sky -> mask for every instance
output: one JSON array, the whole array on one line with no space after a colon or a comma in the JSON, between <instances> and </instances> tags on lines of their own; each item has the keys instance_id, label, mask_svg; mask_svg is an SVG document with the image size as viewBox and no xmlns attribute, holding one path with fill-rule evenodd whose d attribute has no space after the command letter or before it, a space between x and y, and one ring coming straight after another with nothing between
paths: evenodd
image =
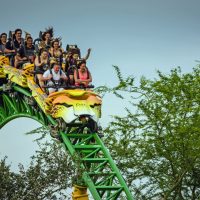
<instances>
[{"instance_id":1,"label":"sky","mask_svg":"<svg viewBox=\"0 0 200 200\"><path fill-rule=\"evenodd\" d=\"M54 37L62 37L62 46L65 50L66 44L77 44L80 49L83 56L86 54L88 48L92 49L91 55L87 62L87 65L91 72L93 77L93 84L96 86L104 85L113 86L118 82L114 72L113 65L119 66L124 76L129 75L133 75L138 81L142 75L153 80L156 76L156 69L164 73L169 73L172 68L180 66L183 72L190 72L197 63L196 60L200 60L200 11L199 13L200 4L199 0L117 0L76 0L72 1L66 0L59 0L55 1L49 0L36 0L32 1L26 0L19 0L17 1L1 1L1 8L0 32L8 32L17 28L21 28L25 31L31 33L34 39L38 37L39 31L43 31L50 26L54 26ZM38 122L25 118L12 121L0 130L0 158L7 154L14 170L18 162L27 164L31 156L37 148L37 144L33 142L35 136L26 136L25 133L39 126ZM117 99L110 95L106 95L103 99L102 117L101 122L106 127L111 115L117 114L121 116L125 114L124 108L127 104Z\"/></svg>"}]
</instances>

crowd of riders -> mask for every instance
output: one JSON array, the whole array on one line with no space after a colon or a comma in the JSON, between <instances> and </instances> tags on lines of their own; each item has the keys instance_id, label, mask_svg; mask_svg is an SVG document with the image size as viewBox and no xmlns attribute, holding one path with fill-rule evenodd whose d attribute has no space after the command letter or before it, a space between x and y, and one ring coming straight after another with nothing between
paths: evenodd
<instances>
[{"instance_id":1,"label":"crowd of riders","mask_svg":"<svg viewBox=\"0 0 200 200\"><path fill-rule=\"evenodd\" d=\"M22 30L18 28L13 32L10 31L9 36L5 33L0 34L0 54L2 55L8 56L10 61L10 65L16 68L21 69L26 65L30 63L34 65L34 75L36 83L40 86L42 90L47 86L50 93L57 91L63 90L65 86L80 86L87 87L92 80L91 74L86 65L86 61L89 57L91 50L89 48L86 57L81 57L80 49L75 45L67 45L65 52L61 46L61 38L53 38L53 28L51 27L42 32L40 31L39 37L34 40L30 34L26 32L24 39L22 36Z\"/></svg>"}]
</instances>

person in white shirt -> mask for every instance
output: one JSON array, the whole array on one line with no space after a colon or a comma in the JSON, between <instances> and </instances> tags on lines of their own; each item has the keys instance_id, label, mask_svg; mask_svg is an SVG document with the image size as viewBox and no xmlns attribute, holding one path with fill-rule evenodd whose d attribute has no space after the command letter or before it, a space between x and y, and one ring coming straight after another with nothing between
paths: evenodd
<instances>
[{"instance_id":1,"label":"person in white shirt","mask_svg":"<svg viewBox=\"0 0 200 200\"><path fill-rule=\"evenodd\" d=\"M42 79L43 81L47 81L47 86L55 86L51 88L51 87L48 88L49 92L50 95L52 92L61 91L65 89L61 87L59 87L62 83L62 81L67 81L68 79L66 75L61 69L60 65L56 63L54 63L52 67L52 69L50 69L44 72Z\"/></svg>"}]
</instances>

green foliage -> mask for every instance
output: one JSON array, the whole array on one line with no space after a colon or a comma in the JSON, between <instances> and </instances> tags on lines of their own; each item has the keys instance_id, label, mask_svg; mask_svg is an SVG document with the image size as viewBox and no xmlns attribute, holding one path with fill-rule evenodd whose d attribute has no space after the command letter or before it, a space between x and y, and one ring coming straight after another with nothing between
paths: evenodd
<instances>
[{"instance_id":1,"label":"green foliage","mask_svg":"<svg viewBox=\"0 0 200 200\"><path fill-rule=\"evenodd\" d=\"M132 98L132 104L136 111L127 110L127 114L125 117L115 116L113 121L106 130L106 142L111 152L128 183L136 195L136 199L158 199L162 197L165 199L196 199L200 198L200 181L199 177L200 161L200 128L199 124L200 118L200 66L194 68L192 73L182 74L180 67L173 69L168 76L158 71L158 78L154 80L149 80L143 77L140 79L140 85L136 88L132 82L129 84L122 80L120 72L117 73L119 80L126 84L121 88L113 88L113 92L122 92L126 91Z\"/></svg>"},{"instance_id":2,"label":"green foliage","mask_svg":"<svg viewBox=\"0 0 200 200\"><path fill-rule=\"evenodd\" d=\"M46 144L40 145L40 149L32 158L29 168L25 170L22 164L19 165L19 173L15 173L10 171L10 167L6 163L6 159L1 160L0 165L0 195L1 199L17 200L19 199L30 200L37 199L35 200L52 199L70 199L71 194L68 194L66 190L71 186L71 177L73 176L74 170L70 157L66 155L59 145L55 143L44 143Z\"/></svg>"},{"instance_id":3,"label":"green foliage","mask_svg":"<svg viewBox=\"0 0 200 200\"><path fill-rule=\"evenodd\" d=\"M0 168L0 195L1 199L11 199L12 195L15 190L15 184L13 180L13 179L15 176L15 174L10 171L10 165L9 167L6 163L6 159L5 157L2 161L1 159Z\"/></svg>"},{"instance_id":4,"label":"green foliage","mask_svg":"<svg viewBox=\"0 0 200 200\"><path fill-rule=\"evenodd\" d=\"M134 77L130 76L125 79L123 78L120 70L118 66L113 66L117 75L118 81L119 81L118 85L112 88L107 86L102 86L95 88L95 92L99 93L103 95L106 93L112 93L116 95L118 97L122 99L123 99L123 97L120 93L120 91L132 92L136 91L136 87L133 86L134 81Z\"/></svg>"},{"instance_id":5,"label":"green foliage","mask_svg":"<svg viewBox=\"0 0 200 200\"><path fill-rule=\"evenodd\" d=\"M80 159L81 155L80 155L76 153L72 156L72 158L74 165L74 174L72 178L72 183L73 185L77 185L85 187L87 187L85 182L84 181L82 177L85 170Z\"/></svg>"},{"instance_id":6,"label":"green foliage","mask_svg":"<svg viewBox=\"0 0 200 200\"><path fill-rule=\"evenodd\" d=\"M105 130L106 134L104 140L123 175L127 183L133 192L136 199L159 199L186 200L190 199L195 200L200 198L200 128L199 124L200 118L200 68L198 65L191 73L183 74L180 67L172 70L168 76L158 71L158 78L150 81L144 77L140 78L140 83L135 86L134 79L131 75L124 79L119 68L114 66L120 84L112 88L105 86L99 87L96 91L103 94L108 92L114 94L118 97L124 99L122 94L127 93L126 97L131 100L131 107L126 109L127 113L126 117L115 116L113 120ZM82 184L80 177L82 176L81 166L75 155L74 158L75 165L72 165L71 160L60 148L60 146L55 144L40 145L40 149L32 159L30 166L26 171L21 164L19 173L14 173L10 171L10 166L6 165L6 159L3 159L0 164L0 197L11 200L20 199L33 200L67 198L66 189L71 186L72 178L75 183ZM28 134L40 132L39 128Z\"/></svg>"},{"instance_id":7,"label":"green foliage","mask_svg":"<svg viewBox=\"0 0 200 200\"><path fill-rule=\"evenodd\" d=\"M36 139L35 140L35 141L39 141L38 142L45 138L47 134L48 136L49 134L49 130L46 128L48 127L42 126L40 127L39 127L33 130L26 133L24 134L29 135L37 134L40 136Z\"/></svg>"}]
</instances>

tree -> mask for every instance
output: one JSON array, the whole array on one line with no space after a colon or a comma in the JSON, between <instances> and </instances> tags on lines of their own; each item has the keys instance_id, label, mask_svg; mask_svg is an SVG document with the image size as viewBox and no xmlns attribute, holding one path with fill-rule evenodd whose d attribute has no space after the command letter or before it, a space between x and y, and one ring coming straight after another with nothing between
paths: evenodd
<instances>
[{"instance_id":1,"label":"tree","mask_svg":"<svg viewBox=\"0 0 200 200\"><path fill-rule=\"evenodd\" d=\"M2 161L1 159L0 168L0 195L2 199L11 199L12 193L13 193L14 183L13 181L14 173L10 172L10 168L9 167L11 166L7 166L6 163L6 156Z\"/></svg>"},{"instance_id":2,"label":"tree","mask_svg":"<svg viewBox=\"0 0 200 200\"><path fill-rule=\"evenodd\" d=\"M128 184L135 194L136 199L163 199L186 200L190 199L194 200L200 198L200 128L199 124L200 120L200 67L198 66L190 73L183 74L179 67L170 71L170 75L166 75L158 71L158 78L154 80L149 80L143 77L137 87L134 82L134 78L130 76L124 79L118 67L115 67L119 80L119 84L113 88L100 87L99 90L112 92L123 99L122 93L127 92L131 97L131 107L127 111L127 115L123 117L119 116L115 116L109 127L105 129L106 133L106 137L105 141L110 150L112 156L116 161L118 166L121 170Z\"/></svg>"},{"instance_id":3,"label":"tree","mask_svg":"<svg viewBox=\"0 0 200 200\"><path fill-rule=\"evenodd\" d=\"M142 77L137 87L134 78L130 76L124 79L118 67L115 67L119 79L119 83L115 88L100 87L96 91L105 92L111 92L122 99L125 93L129 94L131 101L130 108L126 108L127 113L125 117L119 116L115 116L113 120L105 130L105 134L104 141L109 148L113 158L116 162L129 186L133 192L136 199L152 199L195 200L200 198L200 129L199 125L200 117L200 67L198 66L190 73L183 74L180 68L173 69L168 76L158 71L158 78L154 80L149 80ZM72 165L71 160L60 148L56 143L43 146L32 159L30 166L26 171L21 164L19 174L11 172L4 159L0 162L0 196L6 199L12 200L17 199L57 199L67 197L66 189L71 186L71 179L76 168Z\"/></svg>"},{"instance_id":4,"label":"tree","mask_svg":"<svg viewBox=\"0 0 200 200\"><path fill-rule=\"evenodd\" d=\"M25 169L20 163L19 168L19 173L15 173L10 171L10 166L6 164L6 158L2 159L0 163L0 195L1 199L16 200L21 199L28 200L37 199L35 200L52 199L70 199L71 194L68 194L67 189L72 186L71 183L71 178L73 177L74 169L71 159L61 148L61 146L55 143L48 143L50 142L40 145L39 143L40 149L32 158L29 168Z\"/></svg>"}]
</instances>

